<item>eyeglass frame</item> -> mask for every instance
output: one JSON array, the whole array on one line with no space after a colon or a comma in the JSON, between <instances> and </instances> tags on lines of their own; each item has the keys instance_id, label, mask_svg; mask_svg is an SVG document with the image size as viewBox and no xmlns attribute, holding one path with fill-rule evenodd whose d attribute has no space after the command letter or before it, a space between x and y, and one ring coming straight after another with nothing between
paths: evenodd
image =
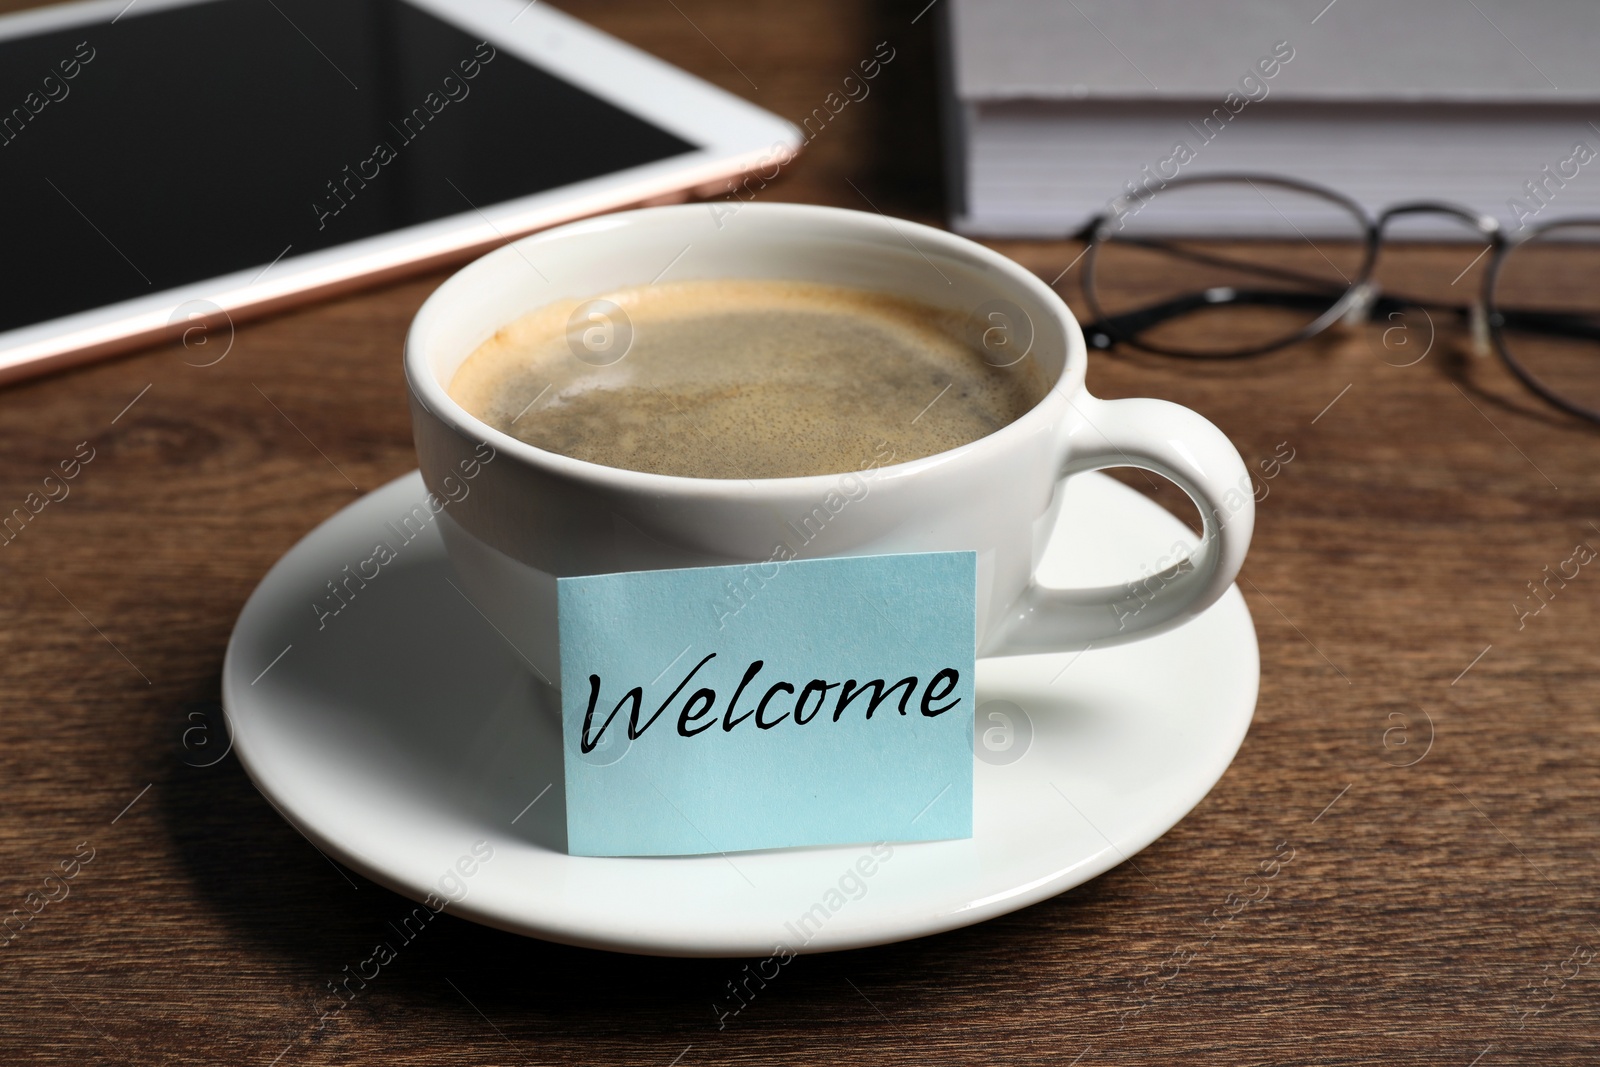
<instances>
[{"instance_id":1,"label":"eyeglass frame","mask_svg":"<svg viewBox=\"0 0 1600 1067\"><path fill-rule=\"evenodd\" d=\"M1408 201L1388 206L1373 217L1359 202L1327 187L1291 177L1241 172L1219 172L1169 178L1150 197L1171 188L1228 183L1264 184L1326 199L1346 209L1363 226L1363 253L1357 276L1325 311L1297 331L1269 343L1213 354L1176 351L1118 334L1112 317L1100 306L1094 282L1098 250L1115 234L1111 227L1129 213L1118 206L1147 200L1133 192L1111 199L1107 210L1093 216L1069 239L1087 242L1080 283L1087 303L1095 319L1083 327L1090 348L1106 351L1120 343L1160 355L1180 358L1233 359L1263 355L1315 337L1340 320L1357 314L1364 320L1382 296L1372 278L1388 224L1397 217L1414 214L1445 214L1469 223L1488 244L1489 257L1478 302L1456 311L1480 318L1497 353L1514 375L1537 395L1565 412L1600 424L1600 411L1563 397L1538 380L1513 356L1504 340L1505 315L1494 303L1494 288L1509 252L1557 228L1583 226L1600 227L1600 216L1582 216L1552 219L1509 237L1497 219L1459 204L1441 200ZM1422 306L1419 301L1388 297L1404 306Z\"/></svg>"}]
</instances>

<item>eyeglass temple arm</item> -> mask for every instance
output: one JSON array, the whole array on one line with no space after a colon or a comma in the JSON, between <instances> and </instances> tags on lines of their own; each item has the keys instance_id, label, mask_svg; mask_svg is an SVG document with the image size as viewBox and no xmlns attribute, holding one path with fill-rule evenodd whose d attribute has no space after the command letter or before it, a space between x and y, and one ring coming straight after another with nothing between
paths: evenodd
<instances>
[{"instance_id":1,"label":"eyeglass temple arm","mask_svg":"<svg viewBox=\"0 0 1600 1067\"><path fill-rule=\"evenodd\" d=\"M1200 309L1224 305L1291 308L1305 310L1326 310L1345 294L1333 287L1317 293L1280 290L1243 290L1219 287L1184 295L1085 324L1089 347L1105 351L1120 341L1133 341L1150 329ZM1600 324L1584 314L1510 309L1498 310L1494 325L1550 336L1600 341ZM1427 306L1468 316L1472 308L1450 305L1433 305L1400 297L1378 295L1366 309L1368 316L1384 316L1414 307Z\"/></svg>"},{"instance_id":2,"label":"eyeglass temple arm","mask_svg":"<svg viewBox=\"0 0 1600 1067\"><path fill-rule=\"evenodd\" d=\"M1084 326L1089 347L1103 350L1113 347L1117 341L1132 341L1148 330L1202 308L1224 305L1240 305L1260 307L1280 307L1310 310L1327 310L1344 294L1343 290L1331 289L1321 293L1280 290L1242 290L1219 286L1200 292L1186 294L1158 303L1102 318ZM1389 302L1380 296L1374 306Z\"/></svg>"},{"instance_id":3,"label":"eyeglass temple arm","mask_svg":"<svg viewBox=\"0 0 1600 1067\"><path fill-rule=\"evenodd\" d=\"M1526 332L1548 336L1589 340L1600 340L1600 325L1592 317L1584 314L1510 309L1499 309L1492 318L1492 324L1501 328L1509 327Z\"/></svg>"}]
</instances>

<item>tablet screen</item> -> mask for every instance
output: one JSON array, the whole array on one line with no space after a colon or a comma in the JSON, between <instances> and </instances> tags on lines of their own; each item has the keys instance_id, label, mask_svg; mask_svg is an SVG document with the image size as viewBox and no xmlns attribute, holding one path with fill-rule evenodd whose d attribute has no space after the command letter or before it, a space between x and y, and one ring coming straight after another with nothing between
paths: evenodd
<instances>
[{"instance_id":1,"label":"tablet screen","mask_svg":"<svg viewBox=\"0 0 1600 1067\"><path fill-rule=\"evenodd\" d=\"M116 20L0 42L0 332L410 226L693 151L698 147L400 0L213 0L143 11L131 4Z\"/></svg>"}]
</instances>

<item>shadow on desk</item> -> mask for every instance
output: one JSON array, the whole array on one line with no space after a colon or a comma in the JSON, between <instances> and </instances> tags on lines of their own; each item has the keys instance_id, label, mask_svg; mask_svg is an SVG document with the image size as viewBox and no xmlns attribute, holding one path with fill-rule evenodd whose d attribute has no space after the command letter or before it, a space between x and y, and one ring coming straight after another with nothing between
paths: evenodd
<instances>
[{"instance_id":1,"label":"shadow on desk","mask_svg":"<svg viewBox=\"0 0 1600 1067\"><path fill-rule=\"evenodd\" d=\"M227 927L231 942L253 945L240 964L257 954L275 955L299 981L288 997L305 1005L300 1032L260 1037L318 1043L337 1039L340 1026L369 1025L375 1019L444 1031L496 1019L549 1032L569 1031L589 1041L610 1031L620 1045L636 1049L639 1038L658 1034L664 1042L705 1040L720 1029L754 1025L768 1012L779 1010L787 1023L838 1024L842 1018L882 1027L879 1000L912 1015L940 1011L951 980L970 982L1002 971L1038 948L1041 938L1098 937L1104 932L1082 928L1077 915L1115 898L1126 880L1113 873L1029 909L969 928L901 944L785 960L677 959L625 955L553 944L488 928L444 914L406 939L397 928L415 904L332 863L282 819L230 756L209 767L175 766L155 791L175 853L214 920ZM953 956L965 961L954 973L942 964ZM1041 955L1056 959L1060 945Z\"/></svg>"}]
</instances>

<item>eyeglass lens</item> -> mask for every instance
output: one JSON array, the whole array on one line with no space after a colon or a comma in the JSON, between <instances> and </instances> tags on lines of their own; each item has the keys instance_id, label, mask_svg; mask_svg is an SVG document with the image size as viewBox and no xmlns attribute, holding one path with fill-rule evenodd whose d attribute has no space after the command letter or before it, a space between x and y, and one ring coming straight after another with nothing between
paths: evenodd
<instances>
[{"instance_id":1,"label":"eyeglass lens","mask_svg":"<svg viewBox=\"0 0 1600 1067\"><path fill-rule=\"evenodd\" d=\"M1508 249L1495 272L1492 300L1498 340L1504 355L1534 388L1580 409L1591 418L1600 418L1600 222L1560 224Z\"/></svg>"},{"instance_id":2,"label":"eyeglass lens","mask_svg":"<svg viewBox=\"0 0 1600 1067\"><path fill-rule=\"evenodd\" d=\"M1292 341L1334 305L1360 277L1367 252L1367 222L1348 205L1312 192L1259 179L1151 187L1124 199L1103 232L1085 274L1087 299L1112 339L1170 355L1212 357L1250 354Z\"/></svg>"}]
</instances>

